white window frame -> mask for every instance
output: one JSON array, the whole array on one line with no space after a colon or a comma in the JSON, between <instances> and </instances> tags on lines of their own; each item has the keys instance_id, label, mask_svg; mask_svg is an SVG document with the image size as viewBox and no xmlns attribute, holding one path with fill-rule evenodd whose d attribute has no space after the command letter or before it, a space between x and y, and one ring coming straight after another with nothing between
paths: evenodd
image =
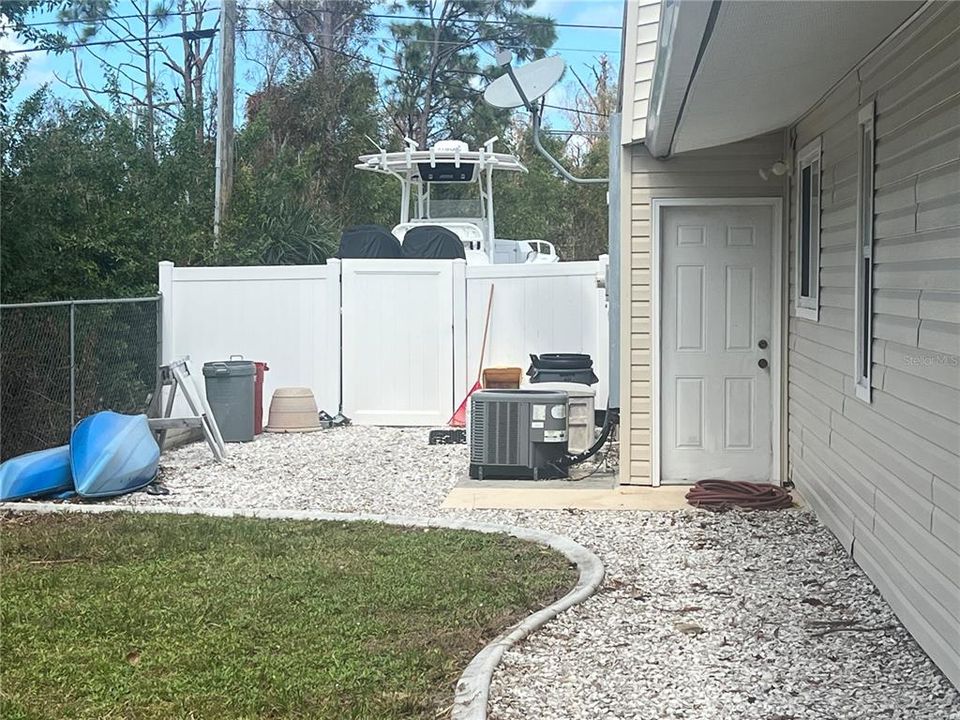
<instances>
[{"instance_id":1,"label":"white window frame","mask_svg":"<svg viewBox=\"0 0 960 720\"><path fill-rule=\"evenodd\" d=\"M795 166L796 201L795 246L796 265L794 303L796 316L815 321L819 319L820 246L821 224L821 172L822 138L818 137L803 147L797 154ZM806 294L803 293L803 254L802 243L804 196L803 174L806 168L810 168L811 188L809 210L810 229L809 234L808 263L809 275Z\"/></svg>"},{"instance_id":2,"label":"white window frame","mask_svg":"<svg viewBox=\"0 0 960 720\"><path fill-rule=\"evenodd\" d=\"M855 334L855 358L854 375L856 397L870 404L872 397L872 363L873 319L872 314L874 221L875 161L875 104L872 100L860 108L858 115L858 169L856 247L854 310Z\"/></svg>"}]
</instances>

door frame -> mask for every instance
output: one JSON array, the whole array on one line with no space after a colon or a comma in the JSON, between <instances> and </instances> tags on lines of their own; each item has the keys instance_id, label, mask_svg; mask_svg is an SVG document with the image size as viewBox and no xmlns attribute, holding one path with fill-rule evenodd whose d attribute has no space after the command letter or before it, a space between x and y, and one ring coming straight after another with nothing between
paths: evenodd
<instances>
[{"instance_id":1,"label":"door frame","mask_svg":"<svg viewBox=\"0 0 960 720\"><path fill-rule=\"evenodd\" d=\"M772 210L771 261L771 278L773 299L770 360L771 380L772 456L770 472L770 483L780 484L782 476L783 438L781 433L784 426L782 414L784 405L783 398L784 361L783 332L784 289L783 236L783 199L779 197L690 197L686 198L651 198L651 239L650 256L651 278L651 335L650 342L651 364L651 482L654 487L661 486L661 383L662 361L661 336L662 310L662 215L665 208L672 207L768 207Z\"/></svg>"}]
</instances>

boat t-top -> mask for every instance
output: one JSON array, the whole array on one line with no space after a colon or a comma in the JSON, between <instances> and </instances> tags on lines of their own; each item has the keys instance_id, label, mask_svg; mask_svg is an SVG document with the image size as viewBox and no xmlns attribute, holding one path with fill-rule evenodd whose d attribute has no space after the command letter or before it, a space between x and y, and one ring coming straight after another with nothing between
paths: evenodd
<instances>
[{"instance_id":1,"label":"boat t-top","mask_svg":"<svg viewBox=\"0 0 960 720\"><path fill-rule=\"evenodd\" d=\"M421 226L438 226L455 234L463 245L467 264L538 263L551 263L559 260L553 244L543 240L509 240L496 238L494 220L493 171L528 172L516 156L492 151L496 136L476 150L470 150L466 142L454 140L441 141L422 151L413 140L405 139L406 149L396 152L382 150L378 153L360 156L356 168L393 176L401 182L400 222L391 231L402 245L408 232Z\"/></svg>"}]
</instances>

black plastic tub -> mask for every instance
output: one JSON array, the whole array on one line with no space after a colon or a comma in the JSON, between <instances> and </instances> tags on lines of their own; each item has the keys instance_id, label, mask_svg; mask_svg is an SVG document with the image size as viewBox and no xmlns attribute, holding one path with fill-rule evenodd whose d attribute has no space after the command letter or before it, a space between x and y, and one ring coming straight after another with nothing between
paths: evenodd
<instances>
[{"instance_id":1,"label":"black plastic tub","mask_svg":"<svg viewBox=\"0 0 960 720\"><path fill-rule=\"evenodd\" d=\"M592 368L592 359L589 354L575 353L545 353L538 356L531 353L531 364L526 373L531 383L568 382L591 386L599 381Z\"/></svg>"}]
</instances>

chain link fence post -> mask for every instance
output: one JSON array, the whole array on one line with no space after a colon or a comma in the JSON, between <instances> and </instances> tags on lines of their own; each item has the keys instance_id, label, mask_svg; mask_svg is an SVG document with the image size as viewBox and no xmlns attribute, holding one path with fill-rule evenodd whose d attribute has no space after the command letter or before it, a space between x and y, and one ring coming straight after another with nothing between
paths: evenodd
<instances>
[{"instance_id":1,"label":"chain link fence post","mask_svg":"<svg viewBox=\"0 0 960 720\"><path fill-rule=\"evenodd\" d=\"M72 432L73 425L76 421L76 305L72 301L69 306L69 337L70 359L70 413L69 426Z\"/></svg>"}]
</instances>

